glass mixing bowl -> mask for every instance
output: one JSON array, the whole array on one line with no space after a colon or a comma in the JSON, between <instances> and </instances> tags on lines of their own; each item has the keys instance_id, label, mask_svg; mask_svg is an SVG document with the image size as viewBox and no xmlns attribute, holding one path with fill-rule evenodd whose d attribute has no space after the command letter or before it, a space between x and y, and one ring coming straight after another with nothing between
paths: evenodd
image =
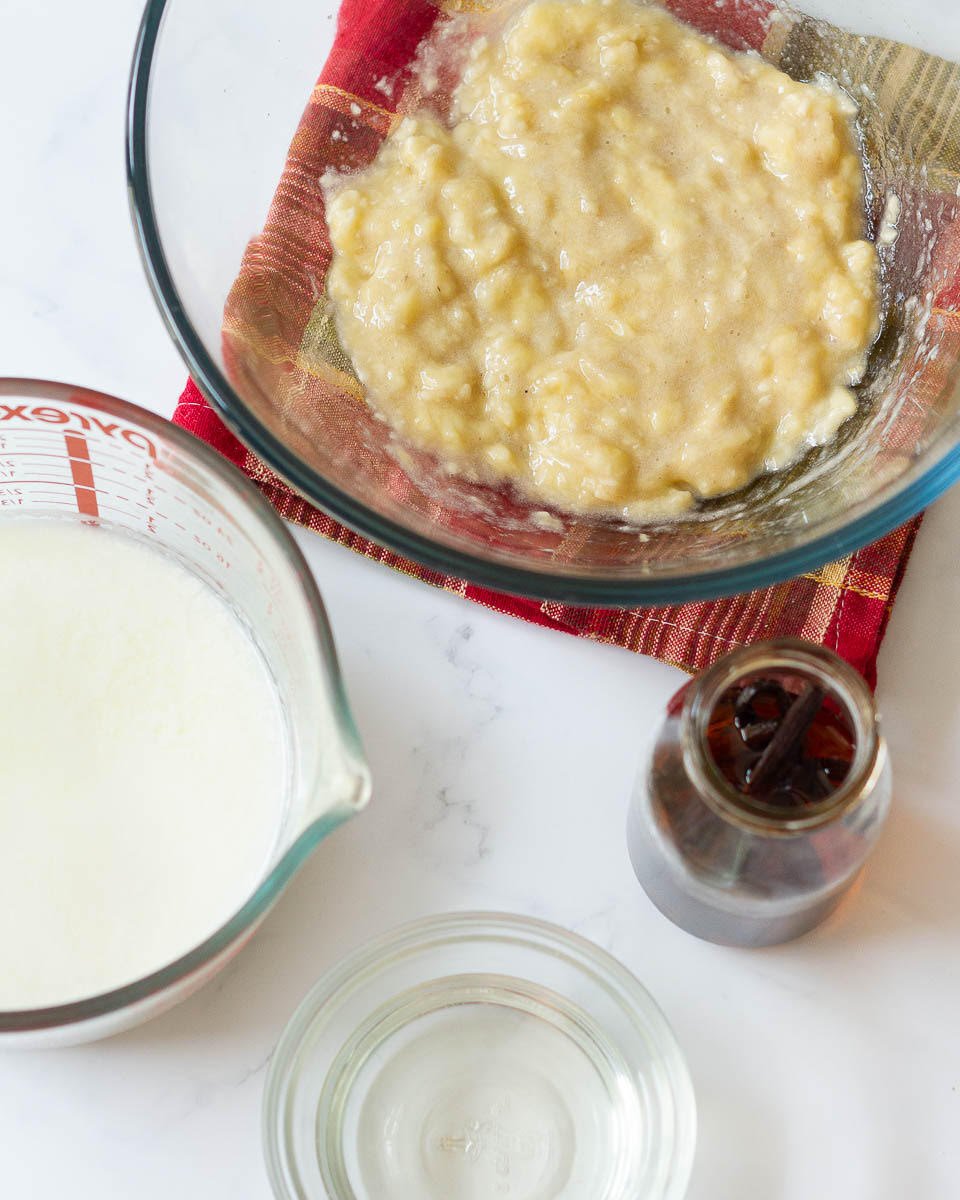
<instances>
[{"instance_id":1,"label":"glass mixing bowl","mask_svg":"<svg viewBox=\"0 0 960 1200\"><path fill-rule=\"evenodd\" d=\"M0 1049L49 1047L87 1041L117 1033L162 1012L206 983L243 948L293 875L319 841L365 805L370 793L369 774L346 699L329 625L314 579L286 525L239 471L193 436L144 409L90 390L34 380L0 379L0 522L49 519L99 525L138 540L175 559L217 592L248 628L277 687L287 732L287 777L276 779L277 836L256 887L225 924L185 955L150 974L108 992L52 1007L0 1012Z\"/></svg>"},{"instance_id":2,"label":"glass mixing bowl","mask_svg":"<svg viewBox=\"0 0 960 1200\"><path fill-rule=\"evenodd\" d=\"M628 606L679 602L748 590L810 569L879 537L923 508L960 475L956 319L943 298L957 274L960 238L947 235L957 213L956 179L947 163L928 159L938 139L924 123L924 98L911 91L911 123L868 82L876 61L850 45L840 49L809 20L792 27L788 44L773 28L765 50L798 78L827 66L858 95L868 168L868 227L876 236L891 192L900 199L899 237L882 248L886 322L861 389L861 407L831 446L812 451L794 468L759 480L737 495L704 503L686 517L641 528L553 513L489 488L448 477L419 454L396 458L386 427L341 387L328 361L315 358L325 319L322 284L293 238L281 252L260 237L296 129L334 39L339 0L275 0L239 6L232 0L149 0L135 54L128 117L127 152L134 220L152 285L168 325L199 385L226 423L293 489L357 531L436 570L519 594L576 602ZM301 137L283 203L294 200L304 221L322 229L322 200L316 163ZM766 7L761 0L716 5L705 0L669 0L737 43L737 10ZM245 253L258 281L247 289L243 322L229 298ZM294 299L310 315L290 329L289 314Z\"/></svg>"}]
</instances>

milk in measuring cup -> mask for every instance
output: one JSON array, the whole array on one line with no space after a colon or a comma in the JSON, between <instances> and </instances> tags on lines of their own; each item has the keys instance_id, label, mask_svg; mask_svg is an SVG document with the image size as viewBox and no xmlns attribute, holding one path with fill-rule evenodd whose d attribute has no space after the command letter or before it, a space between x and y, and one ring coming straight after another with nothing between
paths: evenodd
<instances>
[{"instance_id":1,"label":"milk in measuring cup","mask_svg":"<svg viewBox=\"0 0 960 1200\"><path fill-rule=\"evenodd\" d=\"M238 618L206 584L175 561L125 535L70 521L15 519L0 522L0 665L0 1010L35 1008L81 999L133 981L169 963L204 940L241 906L261 879L279 828L287 767L284 728L278 696L263 659Z\"/></svg>"}]
</instances>

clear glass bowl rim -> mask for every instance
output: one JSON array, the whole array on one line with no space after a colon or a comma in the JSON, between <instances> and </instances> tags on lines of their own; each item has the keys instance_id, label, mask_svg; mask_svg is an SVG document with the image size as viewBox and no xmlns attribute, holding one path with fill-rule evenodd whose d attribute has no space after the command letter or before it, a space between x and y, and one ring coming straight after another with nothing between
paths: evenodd
<instances>
[{"instance_id":1,"label":"clear glass bowl rim","mask_svg":"<svg viewBox=\"0 0 960 1200\"><path fill-rule=\"evenodd\" d=\"M851 520L834 516L826 528L787 549L763 557L712 570L673 575L599 578L503 564L439 543L377 513L311 469L279 440L241 399L206 348L187 315L171 273L160 235L151 193L147 131L150 86L160 30L170 0L147 0L134 52L129 85L126 130L126 164L131 214L144 268L162 316L195 382L228 427L299 494L356 532L428 568L520 596L578 604L598 604L614 607L641 607L707 600L742 593L780 582L842 558L880 538L921 511L960 478L960 436L948 445L942 434L928 452L930 466L908 484L887 484L880 502L861 501L862 511Z\"/></svg>"},{"instance_id":2,"label":"clear glass bowl rim","mask_svg":"<svg viewBox=\"0 0 960 1200\"><path fill-rule=\"evenodd\" d=\"M286 1121L289 1102L298 1085L298 1056L305 1037L317 1023L325 1021L322 1010L348 1000L355 986L363 985L407 956L454 941L501 941L560 956L628 1001L655 1048L664 1051L675 1118L670 1185L664 1196L676 1200L685 1194L693 1162L697 1127L695 1098L685 1056L663 1011L638 978L614 956L581 936L551 922L507 912L487 911L462 911L429 916L390 929L355 948L323 974L301 1001L285 1028L271 1058L263 1094L262 1131L267 1172L276 1198L298 1200L288 1187L285 1166L289 1154Z\"/></svg>"},{"instance_id":3,"label":"clear glass bowl rim","mask_svg":"<svg viewBox=\"0 0 960 1200\"><path fill-rule=\"evenodd\" d=\"M175 447L185 457L195 459L235 496L237 507L262 526L264 534L276 542L297 577L313 620L316 640L331 687L337 730L352 761L365 773L366 766L358 734L346 700L335 645L320 593L306 560L283 521L243 473L199 439L160 416L137 405L85 387L31 378L0 377L0 397L28 396L36 400L65 404L71 401L91 406L118 420L141 426ZM354 812L354 807L338 807L305 827L283 853L242 907L222 926L192 950L162 968L124 986L76 1001L50 1007L0 1012L0 1036L68 1027L124 1010L176 986L201 969L249 931L263 917L316 845Z\"/></svg>"}]
</instances>

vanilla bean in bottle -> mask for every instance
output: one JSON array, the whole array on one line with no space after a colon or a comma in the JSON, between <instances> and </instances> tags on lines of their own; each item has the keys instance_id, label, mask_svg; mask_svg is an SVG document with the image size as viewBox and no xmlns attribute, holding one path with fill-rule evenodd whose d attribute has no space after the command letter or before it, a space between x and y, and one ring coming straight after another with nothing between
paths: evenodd
<instances>
[{"instance_id":1,"label":"vanilla bean in bottle","mask_svg":"<svg viewBox=\"0 0 960 1200\"><path fill-rule=\"evenodd\" d=\"M891 799L891 774L872 695L861 676L832 652L796 639L760 643L731 653L681 690L670 702L647 775L640 780L630 808L627 840L635 872L651 900L677 925L706 940L741 946L769 945L796 938L825 920L857 879L882 827Z\"/></svg>"}]
</instances>

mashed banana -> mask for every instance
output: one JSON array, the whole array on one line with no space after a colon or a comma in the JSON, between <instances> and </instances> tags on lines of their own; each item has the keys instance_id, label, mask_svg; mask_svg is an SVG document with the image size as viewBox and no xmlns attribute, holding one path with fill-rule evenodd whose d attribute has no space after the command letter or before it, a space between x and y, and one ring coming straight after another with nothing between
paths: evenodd
<instances>
[{"instance_id":1,"label":"mashed banana","mask_svg":"<svg viewBox=\"0 0 960 1200\"><path fill-rule=\"evenodd\" d=\"M331 188L326 209L335 253L327 281L341 339L377 411L406 439L458 471L489 480L510 480L528 497L568 510L640 518L679 512L701 498L729 492L832 437L857 404L851 390L878 325L876 252L862 237L862 173L852 131L852 106L841 93L794 81L759 59L730 53L655 8L629 0L533 0L498 37L474 44L446 126L425 111L401 120L368 168Z\"/></svg>"}]
</instances>

